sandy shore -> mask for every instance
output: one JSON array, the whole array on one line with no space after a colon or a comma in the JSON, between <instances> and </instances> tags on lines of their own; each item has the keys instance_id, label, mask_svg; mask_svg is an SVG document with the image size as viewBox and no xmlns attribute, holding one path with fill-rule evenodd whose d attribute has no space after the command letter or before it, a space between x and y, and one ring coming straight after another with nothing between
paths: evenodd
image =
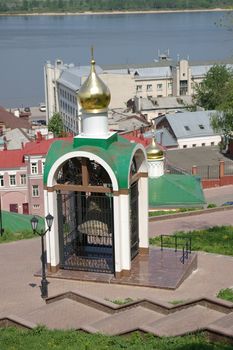
<instances>
[{"instance_id":1,"label":"sandy shore","mask_svg":"<svg viewBox=\"0 0 233 350\"><path fill-rule=\"evenodd\" d=\"M172 13L183 13L204 12L228 12L233 11L233 8L231 9L216 8L214 9L200 9L178 10L157 10L139 11L141 10L135 11L114 11L108 12L109 11L98 12L93 12L89 11L83 12L57 12L37 13L38 12L32 13L19 13L15 14L15 13L0 14L0 16L69 16L74 16L95 15L117 15L144 14L151 14Z\"/></svg>"}]
</instances>

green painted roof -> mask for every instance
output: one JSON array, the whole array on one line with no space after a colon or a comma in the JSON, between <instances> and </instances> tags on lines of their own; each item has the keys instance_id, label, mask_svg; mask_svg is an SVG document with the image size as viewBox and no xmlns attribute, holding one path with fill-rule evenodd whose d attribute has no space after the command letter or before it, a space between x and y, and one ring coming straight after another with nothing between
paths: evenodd
<instances>
[{"instance_id":1,"label":"green painted roof","mask_svg":"<svg viewBox=\"0 0 233 350\"><path fill-rule=\"evenodd\" d=\"M98 156L106 162L111 168L115 174L118 181L119 189L125 189L129 188L128 180L128 176L130 167L130 163L131 157L137 144L129 141L115 133L107 142L103 142L103 140L95 139L84 139L74 138L74 142L70 141L62 140L58 140L53 143L50 148L47 155L45 164L44 173L44 183L46 186L47 182L49 173L52 166L60 157L66 154L76 151L84 151L92 153Z\"/></svg>"},{"instance_id":2,"label":"green painted roof","mask_svg":"<svg viewBox=\"0 0 233 350\"><path fill-rule=\"evenodd\" d=\"M205 201L200 179L201 178L190 175L166 174L162 176L157 178L149 178L149 208L158 207L191 207L199 206L205 204Z\"/></svg>"},{"instance_id":3,"label":"green painted roof","mask_svg":"<svg viewBox=\"0 0 233 350\"><path fill-rule=\"evenodd\" d=\"M11 212L3 211L2 212L2 227L3 227L5 231L13 232L13 233L17 232L28 231L32 231L31 223L30 221L33 216L34 215L25 215ZM39 221L37 230L39 230L44 229L45 225L44 224L44 219L38 216L37 217Z\"/></svg>"}]
</instances>

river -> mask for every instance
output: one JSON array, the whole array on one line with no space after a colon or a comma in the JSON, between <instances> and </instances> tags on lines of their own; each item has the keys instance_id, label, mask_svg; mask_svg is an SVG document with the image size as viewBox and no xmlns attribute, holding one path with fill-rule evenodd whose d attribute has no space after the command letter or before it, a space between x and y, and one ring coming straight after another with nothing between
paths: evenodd
<instances>
[{"instance_id":1,"label":"river","mask_svg":"<svg viewBox=\"0 0 233 350\"><path fill-rule=\"evenodd\" d=\"M212 60L227 60L231 58L233 53L233 31L225 25L227 21L227 12L184 12L182 13L136 14L60 16L0 16L0 23L0 105L7 107L16 107L37 105L44 100L43 67L47 60L54 62L58 57L67 63L84 64L89 64L90 56L90 48L93 44L95 50L95 57L98 64L150 63L157 57L158 50L163 51L169 48L172 58L189 58L193 61L199 60L203 61Z\"/></svg>"}]
</instances>

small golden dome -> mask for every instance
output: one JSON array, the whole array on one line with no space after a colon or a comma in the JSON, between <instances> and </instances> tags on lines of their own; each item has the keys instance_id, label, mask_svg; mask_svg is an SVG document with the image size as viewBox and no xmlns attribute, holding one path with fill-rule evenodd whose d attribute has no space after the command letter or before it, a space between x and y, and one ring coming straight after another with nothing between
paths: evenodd
<instances>
[{"instance_id":1,"label":"small golden dome","mask_svg":"<svg viewBox=\"0 0 233 350\"><path fill-rule=\"evenodd\" d=\"M153 136L151 145L147 148L147 159L148 161L157 160L162 160L164 158L164 154L162 150L160 149L159 148L156 144L154 137Z\"/></svg>"},{"instance_id":2,"label":"small golden dome","mask_svg":"<svg viewBox=\"0 0 233 350\"><path fill-rule=\"evenodd\" d=\"M108 88L102 80L97 76L95 69L95 61L93 57L93 50L92 52L91 69L90 73L88 77L81 87L78 93L78 97L81 105L84 110L89 113L93 113L94 114L102 112L106 112L111 98L110 92Z\"/></svg>"}]
</instances>

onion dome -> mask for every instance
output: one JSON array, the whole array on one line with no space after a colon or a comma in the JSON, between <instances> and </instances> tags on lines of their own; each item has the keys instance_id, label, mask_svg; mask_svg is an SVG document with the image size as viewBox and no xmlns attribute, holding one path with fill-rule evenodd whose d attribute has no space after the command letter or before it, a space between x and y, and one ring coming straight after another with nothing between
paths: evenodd
<instances>
[{"instance_id":1,"label":"onion dome","mask_svg":"<svg viewBox=\"0 0 233 350\"><path fill-rule=\"evenodd\" d=\"M151 145L147 148L147 160L149 161L158 160L162 160L164 158L164 154L163 152L156 144L154 137L153 136Z\"/></svg>"},{"instance_id":2,"label":"onion dome","mask_svg":"<svg viewBox=\"0 0 233 350\"><path fill-rule=\"evenodd\" d=\"M96 73L95 68L95 61L93 57L93 53L92 51L91 69L90 73L88 77L81 87L78 93L79 100L82 107L85 112L95 114L97 113L106 112L111 98L110 92L108 88L105 84L99 77Z\"/></svg>"}]
</instances>

